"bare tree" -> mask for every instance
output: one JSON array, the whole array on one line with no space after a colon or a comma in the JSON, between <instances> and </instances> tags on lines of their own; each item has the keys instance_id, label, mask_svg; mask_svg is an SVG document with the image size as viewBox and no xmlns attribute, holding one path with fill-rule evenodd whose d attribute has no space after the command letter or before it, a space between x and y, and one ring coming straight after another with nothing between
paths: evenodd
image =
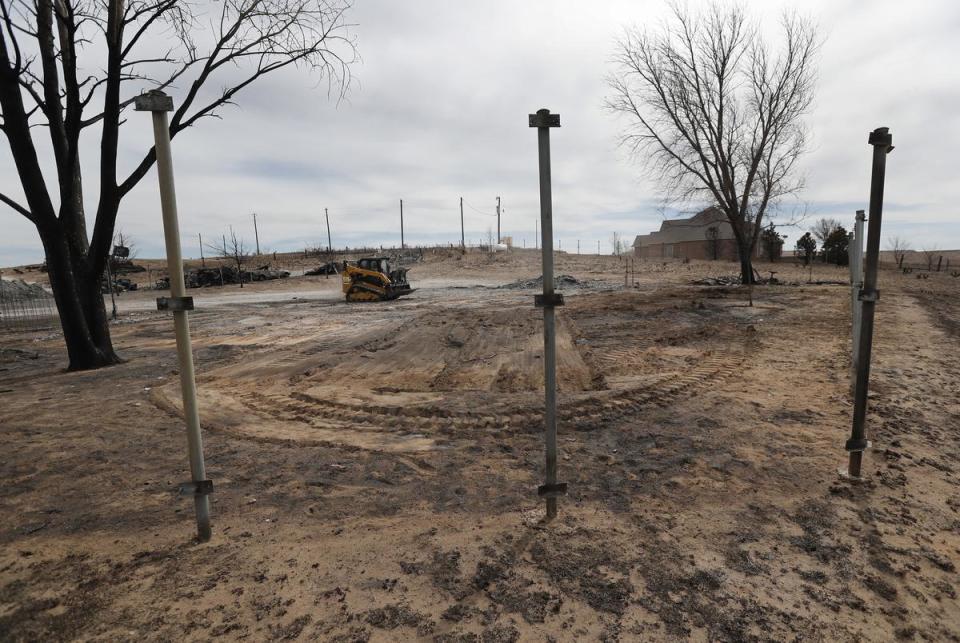
<instances>
[{"instance_id":1,"label":"bare tree","mask_svg":"<svg viewBox=\"0 0 960 643\"><path fill-rule=\"evenodd\" d=\"M819 242L822 245L834 231L842 226L841 222L832 218L822 218L816 221L810 231Z\"/></svg>"},{"instance_id":2,"label":"bare tree","mask_svg":"<svg viewBox=\"0 0 960 643\"><path fill-rule=\"evenodd\" d=\"M613 232L611 239L611 243L613 254L619 256L623 254L626 248L624 240L620 232Z\"/></svg>"},{"instance_id":3,"label":"bare tree","mask_svg":"<svg viewBox=\"0 0 960 643\"><path fill-rule=\"evenodd\" d=\"M911 250L911 244L905 238L898 236L894 236L887 239L887 249L893 253L895 262L898 266L902 266L903 261L907 252Z\"/></svg>"},{"instance_id":4,"label":"bare tree","mask_svg":"<svg viewBox=\"0 0 960 643\"><path fill-rule=\"evenodd\" d=\"M232 263L236 268L241 289L243 286L243 267L246 262L252 258L248 250L245 245L243 238L237 236L232 226L229 227L229 236L222 236L221 245L208 245L208 247L220 258Z\"/></svg>"},{"instance_id":5,"label":"bare tree","mask_svg":"<svg viewBox=\"0 0 960 643\"><path fill-rule=\"evenodd\" d=\"M190 3L185 0L1 0L0 11L0 130L6 137L17 171L25 201L0 193L0 201L33 223L42 242L72 369L94 368L119 362L112 345L99 283L109 252L120 202L148 172L156 158L151 148L134 168L118 168L117 156L124 111L143 88L185 87L169 125L170 138L206 117L215 116L243 90L269 73L294 65L317 71L339 94L349 86L349 66L356 54L345 17L349 0L225 0L219 3ZM81 134L91 128L99 132L98 198L92 235L88 237L81 178L81 142L90 138ZM34 132L45 132L49 138L57 181L47 181ZM200 13L208 6L216 15Z\"/></svg>"},{"instance_id":6,"label":"bare tree","mask_svg":"<svg viewBox=\"0 0 960 643\"><path fill-rule=\"evenodd\" d=\"M606 102L609 109L626 117L628 124L621 141L660 183L666 200L677 202L709 202L721 209L732 227L739 254L743 283L754 282L751 259L766 213L786 196L798 193L803 181L795 175L795 167L808 142L802 118L810 107L814 95L815 61L820 42L813 24L790 13L783 16L783 49L775 53L739 7L716 3L697 16L679 4L673 5L671 18L655 31L628 29L618 43L616 58L617 70L607 79L613 94Z\"/></svg>"},{"instance_id":7,"label":"bare tree","mask_svg":"<svg viewBox=\"0 0 960 643\"><path fill-rule=\"evenodd\" d=\"M927 263L927 270L929 271L933 269L933 265L938 256L942 253L938 245L935 244L930 246L925 246L921 251Z\"/></svg>"},{"instance_id":8,"label":"bare tree","mask_svg":"<svg viewBox=\"0 0 960 643\"><path fill-rule=\"evenodd\" d=\"M121 228L117 228L113 238L113 248L112 255L117 256L116 249L125 249L125 258L129 260L135 259L139 251L137 245L132 236L128 234Z\"/></svg>"}]
</instances>

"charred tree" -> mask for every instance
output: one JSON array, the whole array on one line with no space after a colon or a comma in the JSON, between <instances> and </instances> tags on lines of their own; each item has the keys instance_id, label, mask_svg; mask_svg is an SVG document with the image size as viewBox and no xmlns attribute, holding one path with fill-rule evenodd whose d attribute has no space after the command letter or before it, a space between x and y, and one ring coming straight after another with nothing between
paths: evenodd
<instances>
[{"instance_id":1,"label":"charred tree","mask_svg":"<svg viewBox=\"0 0 960 643\"><path fill-rule=\"evenodd\" d=\"M106 266L120 203L155 163L155 152L147 149L137 166L121 170L117 158L124 110L133 103L129 86L165 89L177 81L187 87L169 124L171 138L232 102L242 90L269 73L296 64L320 72L339 93L349 86L349 66L356 52L345 19L347 0L225 0L214 17L195 13L202 5L176 0L2 0L0 8L0 130L9 144L23 196L0 194L0 201L35 225L46 255L50 281L60 316L71 369L91 369L119 362L112 345L100 284ZM99 166L95 167L99 192L92 235L88 236L81 168L81 135L87 128L99 129ZM47 136L54 163L50 182L44 176L39 145L41 132ZM194 42L195 31L208 24L213 32L198 38L210 46L203 50ZM222 86L216 94L202 91L212 83Z\"/></svg>"}]
</instances>

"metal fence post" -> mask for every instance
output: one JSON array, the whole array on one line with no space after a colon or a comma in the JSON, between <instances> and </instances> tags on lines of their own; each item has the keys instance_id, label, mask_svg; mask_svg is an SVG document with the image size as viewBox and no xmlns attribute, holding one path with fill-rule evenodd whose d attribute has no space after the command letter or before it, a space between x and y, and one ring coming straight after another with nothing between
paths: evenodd
<instances>
[{"instance_id":1,"label":"metal fence post","mask_svg":"<svg viewBox=\"0 0 960 643\"><path fill-rule=\"evenodd\" d=\"M851 436L844 447L849 453L848 476L855 478L860 478L863 452L871 445L866 436L865 424L875 309L879 294L877 283L886 156L893 149L892 138L887 127L880 127L869 134L868 144L873 146L873 154L866 257L863 285L858 297L862 305L857 370Z\"/></svg>"},{"instance_id":2,"label":"metal fence post","mask_svg":"<svg viewBox=\"0 0 960 643\"><path fill-rule=\"evenodd\" d=\"M851 277L851 304L852 338L851 381L851 391L855 392L856 384L860 331L862 312L862 303L859 298L859 293L863 285L863 237L865 214L863 210L857 210L856 219L852 240L851 251L849 256Z\"/></svg>"},{"instance_id":3,"label":"metal fence post","mask_svg":"<svg viewBox=\"0 0 960 643\"><path fill-rule=\"evenodd\" d=\"M154 90L135 98L135 109L152 113L167 261L170 284L170 298L157 298L158 309L173 311L184 414L186 420L191 482L181 485L181 492L194 496L198 536L201 541L209 540L211 533L208 495L212 490L212 482L206 478L202 441L196 395L195 376L187 312L193 309L193 299L185 296L185 288L167 112L173 111L173 100L161 91Z\"/></svg>"},{"instance_id":4,"label":"metal fence post","mask_svg":"<svg viewBox=\"0 0 960 643\"><path fill-rule=\"evenodd\" d=\"M558 483L557 470L556 394L555 306L563 305L563 296L554 292L552 210L549 128L561 126L559 114L551 114L546 108L529 115L529 127L536 127L538 133L539 170L542 246L543 294L535 297L535 305L543 308L544 321L545 425L546 458L545 483L538 488L538 495L546 499L546 519L554 519L557 514L557 498L566 494L567 483Z\"/></svg>"}]
</instances>

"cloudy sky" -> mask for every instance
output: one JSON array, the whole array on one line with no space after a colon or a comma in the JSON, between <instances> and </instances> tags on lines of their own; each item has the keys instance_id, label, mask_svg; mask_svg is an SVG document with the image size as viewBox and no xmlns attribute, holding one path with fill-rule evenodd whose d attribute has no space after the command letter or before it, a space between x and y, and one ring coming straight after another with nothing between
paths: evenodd
<instances>
[{"instance_id":1,"label":"cloudy sky","mask_svg":"<svg viewBox=\"0 0 960 643\"><path fill-rule=\"evenodd\" d=\"M280 73L249 89L219 120L207 120L174 140L174 159L185 256L198 256L197 233L211 240L232 225L252 244L252 212L258 212L261 249L283 251L325 243L324 208L329 208L334 246L399 243L399 199L403 199L407 242L459 242L459 197L464 198L468 242L477 242L495 227L496 196L503 198L502 233L532 247L538 207L536 135L527 125L527 114L543 106L561 114L562 128L552 131L555 233L564 250L608 248L613 231L629 236L656 228L664 215L656 185L643 178L616 144L620 122L602 107L616 39L626 25L655 24L668 10L661 1L488 0L467 3L448 0L356 0L349 17L362 59L354 68L354 83L344 101L330 100L322 80L299 69ZM867 207L870 165L869 130L889 125L897 149L888 159L884 237L899 233L916 247L960 248L960 182L956 148L960 139L960 4L953 0L912 2L847 0L747 2L752 13L772 35L781 10L791 6L820 23L824 35L817 100L808 120L814 143L803 164L808 186L801 199L810 214L805 225L824 215L852 222L855 209ZM163 256L156 177L153 172L124 200L118 224L138 242L142 256ZM0 266L42 260L42 250L31 224L10 210L0 210ZM151 141L149 117L132 111L122 132L121 166L132 167ZM96 139L86 139L86 201L91 212L95 205ZM0 191L21 197L7 146L0 147ZM790 247L801 231L789 228ZM176 101L185 88L170 91Z\"/></svg>"}]
</instances>

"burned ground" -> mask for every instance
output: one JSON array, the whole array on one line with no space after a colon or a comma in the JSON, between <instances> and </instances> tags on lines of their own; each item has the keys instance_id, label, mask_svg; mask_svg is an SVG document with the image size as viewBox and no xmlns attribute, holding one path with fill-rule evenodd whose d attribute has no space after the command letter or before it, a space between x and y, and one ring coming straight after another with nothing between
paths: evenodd
<instances>
[{"instance_id":1,"label":"burned ground","mask_svg":"<svg viewBox=\"0 0 960 643\"><path fill-rule=\"evenodd\" d=\"M540 324L530 290L428 286L405 300L369 306L341 304L323 278L302 287L329 287L331 297L198 305L193 321L209 475L215 481L213 541L191 543L192 507L174 489L188 477L170 320L157 312L128 312L113 329L126 363L97 372L63 373L63 353L50 333L5 335L1 343L3 441L0 546L0 638L15 640L84 638L157 640L226 638L364 641L409 638L442 641L701 639L724 640L957 639L960 625L956 585L960 543L958 352L954 319L960 318L957 281L944 274L924 281L883 273L869 422L874 448L865 459L866 482L855 485L838 478L849 421L848 290L834 286L758 287L754 308L736 287L689 286L690 278L712 267L648 265L638 289L624 290L615 273L588 274L583 260L561 269L600 284L570 292L560 315L560 474L570 487L556 522L544 526L535 490L542 477ZM501 269L502 284L528 277L512 258Z\"/></svg>"}]
</instances>

